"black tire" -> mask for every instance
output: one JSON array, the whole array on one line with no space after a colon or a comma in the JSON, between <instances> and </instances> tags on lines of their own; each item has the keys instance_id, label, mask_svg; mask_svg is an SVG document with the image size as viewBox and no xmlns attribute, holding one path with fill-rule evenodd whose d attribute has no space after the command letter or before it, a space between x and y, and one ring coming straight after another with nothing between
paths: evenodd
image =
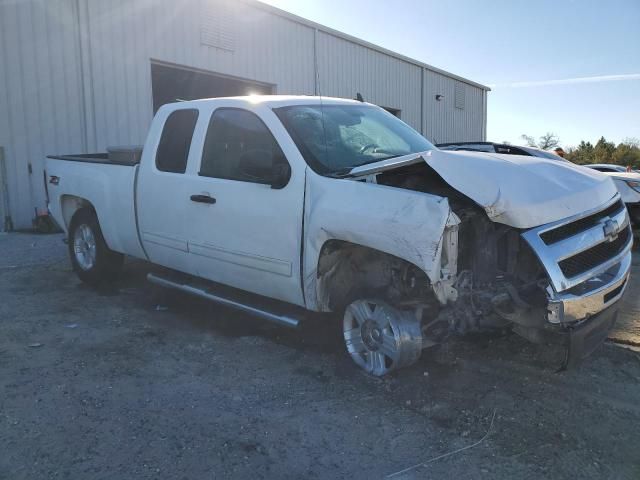
<instances>
[{"instance_id":1,"label":"black tire","mask_svg":"<svg viewBox=\"0 0 640 480\"><path fill-rule=\"evenodd\" d=\"M640 204L626 204L631 223L633 229L636 230L640 229Z\"/></svg>"},{"instance_id":2,"label":"black tire","mask_svg":"<svg viewBox=\"0 0 640 480\"><path fill-rule=\"evenodd\" d=\"M68 241L69 253L73 269L82 281L92 286L99 286L112 281L117 278L124 262L124 255L109 249L105 241L95 212L88 208L82 208L75 213L70 223ZM83 233L88 234L92 235L94 247L88 257L82 253L88 251L86 242L76 250L76 241L81 242Z\"/></svg>"}]
</instances>

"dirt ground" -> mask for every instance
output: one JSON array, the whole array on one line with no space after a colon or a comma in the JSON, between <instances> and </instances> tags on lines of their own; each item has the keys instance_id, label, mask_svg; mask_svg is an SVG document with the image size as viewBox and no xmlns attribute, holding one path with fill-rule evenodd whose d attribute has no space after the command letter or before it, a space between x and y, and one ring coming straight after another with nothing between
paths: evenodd
<instances>
[{"instance_id":1,"label":"dirt ground","mask_svg":"<svg viewBox=\"0 0 640 480\"><path fill-rule=\"evenodd\" d=\"M608 343L577 371L555 373L554 348L533 346L515 336L470 338L451 345L447 355L425 354L417 364L383 380L365 376L351 362L338 335L338 322L311 322L295 332L150 285L143 279L150 266L142 262L129 262L117 290L97 292L82 285L70 269L60 235L0 234L0 479L82 479L327 478L586 479L640 479L640 354ZM631 285L620 326L612 336L633 344L640 330L640 280Z\"/></svg>"}]
</instances>

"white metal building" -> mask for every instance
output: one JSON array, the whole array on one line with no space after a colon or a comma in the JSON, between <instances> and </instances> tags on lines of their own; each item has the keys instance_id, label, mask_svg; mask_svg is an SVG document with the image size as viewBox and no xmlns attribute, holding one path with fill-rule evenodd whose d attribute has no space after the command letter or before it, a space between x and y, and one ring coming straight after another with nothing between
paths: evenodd
<instances>
[{"instance_id":1,"label":"white metal building","mask_svg":"<svg viewBox=\"0 0 640 480\"><path fill-rule=\"evenodd\" d=\"M43 163L44 155L104 151L107 146L142 144L154 112L162 103L176 100L255 93L314 94L352 98L359 92L366 101L383 106L435 142L485 140L486 130L486 103L487 87L253 0L0 0L0 197L0 228L30 228L37 209L44 210Z\"/></svg>"}]
</instances>

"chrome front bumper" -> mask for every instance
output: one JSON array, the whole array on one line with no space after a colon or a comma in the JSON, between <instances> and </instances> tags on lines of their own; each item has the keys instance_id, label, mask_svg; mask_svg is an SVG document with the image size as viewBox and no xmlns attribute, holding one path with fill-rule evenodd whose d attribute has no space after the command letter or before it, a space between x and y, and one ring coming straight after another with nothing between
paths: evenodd
<instances>
[{"instance_id":1,"label":"chrome front bumper","mask_svg":"<svg viewBox=\"0 0 640 480\"><path fill-rule=\"evenodd\" d=\"M620 300L626 288L630 274L632 252L627 251L623 256L620 262L607 271L587 281L585 287L593 287L582 291L556 293L550 286L547 291L549 301L547 311L547 320L551 323L555 324L576 322L596 314L611 306Z\"/></svg>"},{"instance_id":2,"label":"chrome front bumper","mask_svg":"<svg viewBox=\"0 0 640 480\"><path fill-rule=\"evenodd\" d=\"M614 254L599 263L571 276L567 276L561 267L564 261L582 253L591 252L594 247L605 245L612 239L612 232L606 229L614 224L617 228L613 235L626 235L629 228L629 217L626 208L604 215L599 214L616 208L615 205L621 198L617 195L603 206L576 216L529 230L522 235L538 257L548 274L550 283L547 289L548 304L547 321L554 324L570 325L595 315L616 303L622 296L626 288L631 267L631 251L633 240L631 233L628 241ZM574 226L582 226L559 240L545 242L543 233Z\"/></svg>"}]
</instances>

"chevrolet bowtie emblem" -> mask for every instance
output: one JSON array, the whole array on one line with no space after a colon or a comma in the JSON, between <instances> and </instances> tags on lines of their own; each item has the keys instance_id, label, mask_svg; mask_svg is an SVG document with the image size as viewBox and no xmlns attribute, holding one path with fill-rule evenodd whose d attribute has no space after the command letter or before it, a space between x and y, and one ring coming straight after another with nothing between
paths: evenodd
<instances>
[{"instance_id":1,"label":"chevrolet bowtie emblem","mask_svg":"<svg viewBox=\"0 0 640 480\"><path fill-rule=\"evenodd\" d=\"M617 220L609 219L604 223L603 228L603 232L606 239L610 242L616 239L618 235L619 226Z\"/></svg>"}]
</instances>

